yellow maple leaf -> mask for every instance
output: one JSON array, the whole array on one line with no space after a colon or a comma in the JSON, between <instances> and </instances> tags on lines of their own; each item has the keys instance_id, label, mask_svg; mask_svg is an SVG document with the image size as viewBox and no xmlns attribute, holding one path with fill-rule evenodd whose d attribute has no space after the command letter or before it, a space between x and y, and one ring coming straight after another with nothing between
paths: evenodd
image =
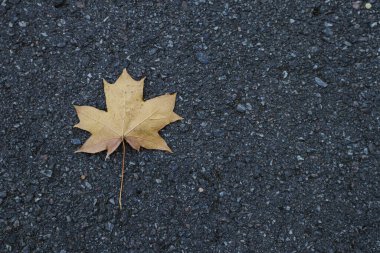
<instances>
[{"instance_id":1,"label":"yellow maple leaf","mask_svg":"<svg viewBox=\"0 0 380 253\"><path fill-rule=\"evenodd\" d=\"M107 111L100 110L90 106L75 106L76 111L80 121L75 127L88 131L92 134L77 152L95 153L107 150L107 157L116 150L121 143L123 144L123 152L122 181L124 172L125 141L133 148L140 151L140 147L148 149L156 149L172 152L164 140L157 132L172 122L183 119L173 111L177 94L167 94L145 101L143 99L144 78L138 81L134 80L124 69L121 75L114 84L110 84L104 80L104 89L106 100ZM121 208L121 194L119 196L119 203ZM120 194L122 190L122 182L121 183Z\"/></svg>"}]
</instances>

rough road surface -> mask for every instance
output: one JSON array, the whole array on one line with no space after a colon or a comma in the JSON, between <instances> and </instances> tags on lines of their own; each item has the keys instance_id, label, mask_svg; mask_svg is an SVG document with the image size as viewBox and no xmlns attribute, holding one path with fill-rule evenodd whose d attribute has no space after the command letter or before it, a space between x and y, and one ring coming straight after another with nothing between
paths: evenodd
<instances>
[{"instance_id":1,"label":"rough road surface","mask_svg":"<svg viewBox=\"0 0 380 253\"><path fill-rule=\"evenodd\" d=\"M105 1L38 1L1 0L0 8L0 252L52 252L56 253L87 252L348 252L380 252L380 2L375 0L367 2L283 0ZM186 119L164 128L162 134L173 150L173 154L144 150L139 153L128 149L123 211L119 211L117 201L122 156L120 149L105 162L105 153L93 155L73 153L89 135L85 132L71 127L78 122L73 105L89 105L105 109L102 78L113 83L124 67L136 78L146 76L145 99L169 92L178 92L178 97L175 111Z\"/></svg>"}]
</instances>

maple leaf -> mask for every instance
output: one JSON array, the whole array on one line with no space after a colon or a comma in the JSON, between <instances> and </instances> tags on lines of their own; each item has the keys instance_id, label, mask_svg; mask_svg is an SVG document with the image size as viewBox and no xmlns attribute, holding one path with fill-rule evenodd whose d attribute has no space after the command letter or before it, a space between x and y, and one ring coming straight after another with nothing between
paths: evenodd
<instances>
[{"instance_id":1,"label":"maple leaf","mask_svg":"<svg viewBox=\"0 0 380 253\"><path fill-rule=\"evenodd\" d=\"M173 111L177 94L167 94L144 101L143 98L144 78L137 81L132 78L125 69L114 84L110 84L104 80L104 89L106 100L107 111L100 110L90 106L75 106L76 111L80 121L75 127L88 131L92 134L77 152L95 153L107 150L107 157L116 150L121 143L123 144L123 150L122 181L124 172L125 146L125 141L134 149L138 150L142 147L148 149L157 149L172 152L163 138L157 132L172 122L183 119ZM121 203L119 194L119 203L121 208ZM121 183L120 195L122 190L122 182Z\"/></svg>"},{"instance_id":2,"label":"maple leaf","mask_svg":"<svg viewBox=\"0 0 380 253\"><path fill-rule=\"evenodd\" d=\"M134 80L124 69L121 75L117 80L115 84L110 84L104 80L104 88L106 99L107 111L103 111L90 106L75 106L80 121L75 127L88 131L92 134L90 137L77 152L95 153L107 150L107 156L114 152L124 139L133 148L138 150L142 147L148 149L157 149L171 152L171 150L163 139L159 136L158 131L170 123L182 119L180 116L173 112L175 102L176 94L167 94L143 102L143 90L145 77L138 81Z\"/></svg>"}]
</instances>

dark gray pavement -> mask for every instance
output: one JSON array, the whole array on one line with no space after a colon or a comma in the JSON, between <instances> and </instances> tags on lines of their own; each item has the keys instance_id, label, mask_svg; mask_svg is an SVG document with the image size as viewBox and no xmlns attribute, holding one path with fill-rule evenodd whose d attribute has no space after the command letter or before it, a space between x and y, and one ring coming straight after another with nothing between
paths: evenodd
<instances>
[{"instance_id":1,"label":"dark gray pavement","mask_svg":"<svg viewBox=\"0 0 380 253\"><path fill-rule=\"evenodd\" d=\"M367 10L363 2L339 1L241 0L227 1L205 0L187 1L33 1L0 0L0 252L244 252L282 252L361 253L380 252L380 2L374 0ZM89 135L85 132L71 127L78 121L72 104L105 108L102 77L113 83L124 67L136 78L146 77L145 98L151 98L168 92L178 92L176 112L186 119L166 127L161 133L173 150L173 154L144 150L139 153L128 149L125 178L124 209L119 211L117 201L122 154L120 149L105 162L105 153L93 155L73 153Z\"/></svg>"}]
</instances>

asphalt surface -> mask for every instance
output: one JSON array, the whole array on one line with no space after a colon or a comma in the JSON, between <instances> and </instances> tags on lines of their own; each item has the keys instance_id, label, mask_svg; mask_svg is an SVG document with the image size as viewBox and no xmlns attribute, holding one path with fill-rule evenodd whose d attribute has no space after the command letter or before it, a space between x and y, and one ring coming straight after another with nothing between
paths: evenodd
<instances>
[{"instance_id":1,"label":"asphalt surface","mask_svg":"<svg viewBox=\"0 0 380 253\"><path fill-rule=\"evenodd\" d=\"M1 0L0 8L0 252L272 252L380 252L380 1L371 1L372 5L347 1L234 0L160 1L39 1ZM139 153L128 148L123 210L119 211L117 202L122 154L120 149L107 160L104 153L93 155L73 153L90 135L71 126L78 122L73 105L90 105L105 110L102 78L114 82L124 67L136 78L147 76L144 93L146 99L170 92L179 93L175 111L186 119L166 127L161 133L175 153L145 150Z\"/></svg>"}]
</instances>

